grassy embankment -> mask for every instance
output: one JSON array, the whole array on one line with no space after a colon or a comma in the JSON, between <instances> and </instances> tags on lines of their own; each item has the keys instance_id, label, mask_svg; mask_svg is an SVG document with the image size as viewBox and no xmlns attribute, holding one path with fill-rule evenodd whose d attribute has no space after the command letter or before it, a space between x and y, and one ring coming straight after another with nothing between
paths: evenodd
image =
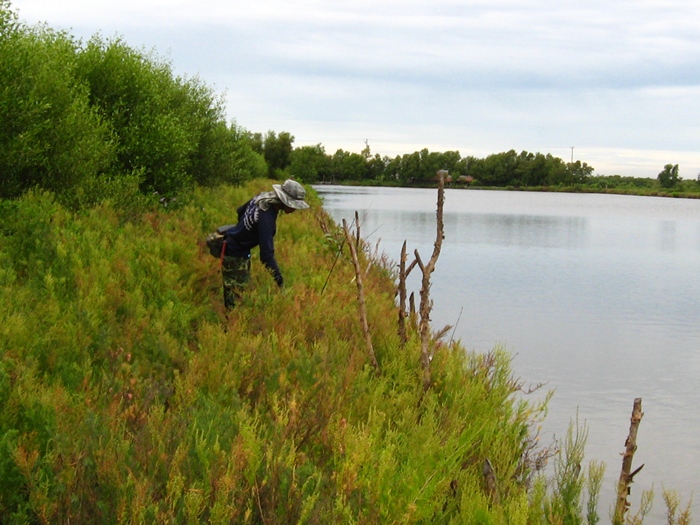
<instances>
[{"instance_id":1,"label":"grassy embankment","mask_svg":"<svg viewBox=\"0 0 700 525\"><path fill-rule=\"evenodd\" d=\"M49 194L31 194L0 206L0 349L0 523L556 523L581 514L580 445L559 462L553 487L534 477L536 425L545 407L523 401L506 352L476 355L444 342L432 364L433 385L424 393L419 359L420 342L414 328L404 348L398 342L392 273L378 261L364 260L368 319L380 372L370 366L358 317L353 267L344 254L322 292L340 242L336 234L323 235L320 222L329 221L316 199L311 210L279 218L276 252L288 286L280 293L256 258L251 286L240 307L224 320L217 261L204 251L203 237L216 226L230 221L233 208L270 183L258 181L240 189L198 190L180 210L123 214L107 204L75 214L59 206ZM486 459L497 476L490 482L483 476Z\"/></svg>"}]
</instances>

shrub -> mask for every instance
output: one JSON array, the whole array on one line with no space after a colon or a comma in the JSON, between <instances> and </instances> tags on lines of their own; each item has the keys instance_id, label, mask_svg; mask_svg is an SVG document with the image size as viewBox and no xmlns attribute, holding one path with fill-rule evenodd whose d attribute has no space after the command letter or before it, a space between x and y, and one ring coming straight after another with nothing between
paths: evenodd
<instances>
[{"instance_id":1,"label":"shrub","mask_svg":"<svg viewBox=\"0 0 700 525\"><path fill-rule=\"evenodd\" d=\"M217 263L204 249L203 237L217 225L231 221L236 206L270 185L270 181L255 181L240 187L197 188L186 204L172 211L159 207L126 216L108 203L79 211L66 210L50 193L34 191L0 208L0 346L6 350L0 357L0 511L12 522L163 522L374 523L479 522L499 524L543 523L549 518L580 523L582 482L575 467L581 462L585 434L570 434L553 489L537 476L536 424L543 417L547 402L529 402L513 377L508 353L498 347L485 355L465 351L459 344L441 344L432 362L433 382L426 392L419 363L420 339L415 326L409 325L406 345L398 340L391 267L362 255L368 320L381 374L369 365L355 303L354 268L345 254L329 274L339 246L316 196L310 195L311 210L279 218L277 256L287 282L281 293L260 262L254 259L252 280L238 307L224 316ZM594 508L589 508L589 523L598 519ZM319 222L331 230L322 236Z\"/></svg>"},{"instance_id":2,"label":"shrub","mask_svg":"<svg viewBox=\"0 0 700 525\"><path fill-rule=\"evenodd\" d=\"M114 155L109 128L89 104L88 93L84 85L75 78L77 44L68 34L51 30L44 26L28 28L17 23L16 19L4 2L0 5L0 14L3 20L0 35L0 175L0 198L15 197L34 186L57 191L73 186L87 177L96 175L109 165Z\"/></svg>"}]
</instances>

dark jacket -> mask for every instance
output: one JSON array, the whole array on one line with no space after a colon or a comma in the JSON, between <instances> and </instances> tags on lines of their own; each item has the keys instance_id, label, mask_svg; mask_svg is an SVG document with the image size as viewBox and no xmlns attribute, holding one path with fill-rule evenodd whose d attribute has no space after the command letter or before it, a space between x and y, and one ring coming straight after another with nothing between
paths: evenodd
<instances>
[{"instance_id":1,"label":"dark jacket","mask_svg":"<svg viewBox=\"0 0 700 525\"><path fill-rule=\"evenodd\" d=\"M274 255L274 244L273 239L276 233L276 221L278 214L277 208L272 205L266 210L260 209L256 203L257 196L237 209L238 223L226 232L226 247L225 256L250 257L250 250L256 246L260 246L260 259L272 274L277 284L281 287L283 283L283 278Z\"/></svg>"}]
</instances>

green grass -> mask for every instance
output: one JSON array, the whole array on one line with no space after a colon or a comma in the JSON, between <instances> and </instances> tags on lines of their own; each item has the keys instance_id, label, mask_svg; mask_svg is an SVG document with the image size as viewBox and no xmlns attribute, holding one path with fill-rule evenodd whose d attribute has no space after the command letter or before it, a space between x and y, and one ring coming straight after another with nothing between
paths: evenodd
<instances>
[{"instance_id":1,"label":"green grass","mask_svg":"<svg viewBox=\"0 0 700 525\"><path fill-rule=\"evenodd\" d=\"M368 320L381 374L370 365L358 316L354 270L345 252L329 277L340 238L332 230L325 236L320 225L330 222L313 194L311 210L279 217L276 254L286 280L281 292L256 257L251 283L239 306L225 318L217 260L208 255L203 240L216 226L231 222L237 206L270 183L258 180L245 187L195 191L177 210L120 211L108 203L79 213L67 211L47 193L31 193L0 208L0 498L0 523L556 523L565 515L581 513L581 482L562 466L561 487L549 487L537 475L536 423L544 417L546 403L527 399L512 376L508 352L498 348L485 355L471 353L456 344L442 344L432 364L433 386L423 392L419 334L410 326L408 345L400 346L391 267L363 257ZM482 470L487 458L496 473L495 491L486 490Z\"/></svg>"}]
</instances>

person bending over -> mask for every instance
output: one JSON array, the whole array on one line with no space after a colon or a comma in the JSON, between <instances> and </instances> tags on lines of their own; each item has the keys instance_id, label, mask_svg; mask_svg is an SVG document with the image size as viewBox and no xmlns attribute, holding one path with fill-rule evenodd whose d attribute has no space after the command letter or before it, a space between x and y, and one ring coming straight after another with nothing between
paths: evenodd
<instances>
[{"instance_id":1,"label":"person bending over","mask_svg":"<svg viewBox=\"0 0 700 525\"><path fill-rule=\"evenodd\" d=\"M222 266L224 301L226 309L232 309L239 298L242 289L250 281L250 265L251 249L260 246L260 257L262 262L270 272L279 287L283 286L284 280L275 258L274 241L276 230L276 223L279 212L289 213L310 207L305 201L306 192L303 186L294 180L288 179L282 184L273 184L273 190L258 194L237 209L238 223L225 232L225 247Z\"/></svg>"}]
</instances>

